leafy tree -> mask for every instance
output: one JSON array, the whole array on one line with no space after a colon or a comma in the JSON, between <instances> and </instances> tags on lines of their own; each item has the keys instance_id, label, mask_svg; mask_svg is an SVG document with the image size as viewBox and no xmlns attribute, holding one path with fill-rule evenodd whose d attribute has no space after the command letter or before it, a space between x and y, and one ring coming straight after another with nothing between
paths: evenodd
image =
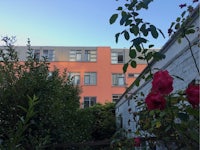
<instances>
[{"instance_id":1,"label":"leafy tree","mask_svg":"<svg viewBox=\"0 0 200 150\"><path fill-rule=\"evenodd\" d=\"M93 140L97 140L110 139L113 134L114 134L116 130L115 119L115 104L113 103L107 103L104 105L99 104L92 106L94 107L88 108L90 109L89 111L93 116L92 132L91 135Z\"/></svg>"},{"instance_id":2,"label":"leafy tree","mask_svg":"<svg viewBox=\"0 0 200 150\"><path fill-rule=\"evenodd\" d=\"M38 101L38 104L34 111L39 112L29 120L30 125L23 133L23 137L27 137L19 142L25 147L29 149L42 142L40 141L44 139L46 140L49 135L49 142L54 143L62 142L66 141L72 141L71 137L77 130L75 122L73 117L79 107L79 97L80 89L74 86L71 81L67 76L66 72L60 73L58 69L55 68L50 77L49 74L49 63L45 60L40 61L33 57L29 41L28 46L28 54L27 61L21 63L18 58L17 53L13 44L14 38L5 37L3 40L5 42L5 46L0 50L0 57L2 60L0 64L0 125L0 135L3 142L7 140L11 140L8 134L11 130L17 131L18 129L17 125L20 117L26 114L23 110L18 107L19 106L23 108L28 108L28 97L37 97Z\"/></svg>"}]
</instances>

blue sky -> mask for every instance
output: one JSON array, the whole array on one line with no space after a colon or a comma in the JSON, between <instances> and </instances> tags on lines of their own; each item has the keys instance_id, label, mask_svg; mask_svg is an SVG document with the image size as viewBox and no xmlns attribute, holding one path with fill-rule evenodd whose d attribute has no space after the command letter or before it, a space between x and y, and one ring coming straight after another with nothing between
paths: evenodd
<instances>
[{"instance_id":1,"label":"blue sky","mask_svg":"<svg viewBox=\"0 0 200 150\"><path fill-rule=\"evenodd\" d=\"M124 28L117 23L113 25L109 25L109 19L111 15L117 12L116 9L127 1L125 0L52 0L1 0L0 19L1 17L0 30L0 36L16 36L17 41L15 45L26 45L29 37L31 41L31 45L52 46L109 46L113 48L130 48L131 43L121 38L117 44L115 42L115 34L122 31ZM178 5L186 2L191 4L193 0L154 0L149 6L149 10L142 13L144 20L153 24L161 29L166 36L165 40L161 36L155 40L149 39L158 48L162 47L168 39L167 30L172 22L180 15L182 11Z\"/></svg>"}]
</instances>

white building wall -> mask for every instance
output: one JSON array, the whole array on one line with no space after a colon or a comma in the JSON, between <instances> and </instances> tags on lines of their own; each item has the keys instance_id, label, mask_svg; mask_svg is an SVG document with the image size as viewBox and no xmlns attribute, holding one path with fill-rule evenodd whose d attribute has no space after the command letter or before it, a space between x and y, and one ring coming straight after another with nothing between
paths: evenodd
<instances>
[{"instance_id":1,"label":"white building wall","mask_svg":"<svg viewBox=\"0 0 200 150\"><path fill-rule=\"evenodd\" d=\"M200 80L200 77L195 66L193 58L192 59L191 53L189 49L188 43L185 38L182 40L181 44L177 42L177 35L171 38L164 46L161 50L162 53L165 54L166 58L158 62L154 63L151 67L169 71L170 75L174 75L184 79L184 81L180 80L181 79L174 78L173 87L174 87L174 91L176 91L180 89L185 89L192 80L197 79L195 80ZM128 130L131 129L132 133L132 134L128 134L128 137L133 137L136 130L136 122L134 122L133 117L133 112L137 112L136 105L136 99L132 98L130 101L130 105L128 105L129 101L127 97L131 95L133 95L138 94L142 92L145 96L143 97L139 96L137 100L140 99L144 100L144 98L150 92L151 86L151 81L146 82L142 80L139 87L134 86L128 91L126 91L120 100L116 105L116 117L121 116L122 116L123 120L122 125L123 123L123 128L129 133ZM199 60L200 54L200 50L197 44L191 47L195 57L195 59L199 67L200 61ZM199 34L197 31L196 33L188 36L188 37L192 43L199 40L198 34ZM195 25L197 27L199 27L199 17L200 16L196 15L191 23ZM128 109L131 108L132 112L132 113L129 113ZM128 126L128 121L130 118L131 122ZM153 71L156 72L156 70Z\"/></svg>"}]
</instances>

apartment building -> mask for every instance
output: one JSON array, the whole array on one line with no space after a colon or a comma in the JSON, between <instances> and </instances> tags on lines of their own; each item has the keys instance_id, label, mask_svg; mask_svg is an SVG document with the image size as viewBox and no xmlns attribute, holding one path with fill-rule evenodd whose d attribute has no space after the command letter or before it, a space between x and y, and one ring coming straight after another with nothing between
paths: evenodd
<instances>
[{"instance_id":1,"label":"apartment building","mask_svg":"<svg viewBox=\"0 0 200 150\"><path fill-rule=\"evenodd\" d=\"M128 86L134 81L146 66L145 62L138 60L138 64L136 68L128 67L127 73L123 74L123 64L129 60L129 49L112 49L109 47L75 47L53 46L32 46L34 56L41 61L45 56L50 63L50 70L53 70L56 66L62 73L66 69L68 74L72 77L74 85L80 86L82 91L81 95L80 103L82 108L90 107L96 103L100 103L103 104L107 102L116 102L125 91ZM27 56L27 46L17 46L16 50L18 53L20 61L25 61Z\"/></svg>"}]
</instances>

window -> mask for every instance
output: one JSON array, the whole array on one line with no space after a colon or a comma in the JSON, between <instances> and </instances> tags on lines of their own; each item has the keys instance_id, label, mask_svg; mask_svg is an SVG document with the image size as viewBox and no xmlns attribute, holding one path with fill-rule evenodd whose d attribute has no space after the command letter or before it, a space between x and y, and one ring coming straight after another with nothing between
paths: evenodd
<instances>
[{"instance_id":1,"label":"window","mask_svg":"<svg viewBox=\"0 0 200 150\"><path fill-rule=\"evenodd\" d=\"M141 74L134 74L134 77L136 78Z\"/></svg>"},{"instance_id":2,"label":"window","mask_svg":"<svg viewBox=\"0 0 200 150\"><path fill-rule=\"evenodd\" d=\"M85 50L85 54L84 61L90 61L90 51L89 50Z\"/></svg>"},{"instance_id":3,"label":"window","mask_svg":"<svg viewBox=\"0 0 200 150\"><path fill-rule=\"evenodd\" d=\"M129 73L128 76L130 78L134 78L134 73Z\"/></svg>"},{"instance_id":4,"label":"window","mask_svg":"<svg viewBox=\"0 0 200 150\"><path fill-rule=\"evenodd\" d=\"M136 73L137 74L132 73L129 73L128 76L130 78L136 78L140 75Z\"/></svg>"},{"instance_id":5,"label":"window","mask_svg":"<svg viewBox=\"0 0 200 150\"><path fill-rule=\"evenodd\" d=\"M124 63L124 53L122 52L112 52L111 55L111 63L113 64Z\"/></svg>"},{"instance_id":6,"label":"window","mask_svg":"<svg viewBox=\"0 0 200 150\"><path fill-rule=\"evenodd\" d=\"M81 61L82 59L81 54L82 56L82 54L81 50L71 50L70 53L70 61Z\"/></svg>"},{"instance_id":7,"label":"window","mask_svg":"<svg viewBox=\"0 0 200 150\"><path fill-rule=\"evenodd\" d=\"M96 60L96 51L94 50L85 50L84 61L90 61L95 62Z\"/></svg>"},{"instance_id":8,"label":"window","mask_svg":"<svg viewBox=\"0 0 200 150\"><path fill-rule=\"evenodd\" d=\"M71 79L73 84L76 85L80 85L80 73L70 73L70 79Z\"/></svg>"},{"instance_id":9,"label":"window","mask_svg":"<svg viewBox=\"0 0 200 150\"><path fill-rule=\"evenodd\" d=\"M84 108L87 108L96 104L96 97L84 97Z\"/></svg>"},{"instance_id":10,"label":"window","mask_svg":"<svg viewBox=\"0 0 200 150\"><path fill-rule=\"evenodd\" d=\"M121 86L125 85L124 76L124 74L112 74L112 85L115 86Z\"/></svg>"},{"instance_id":11,"label":"window","mask_svg":"<svg viewBox=\"0 0 200 150\"><path fill-rule=\"evenodd\" d=\"M85 73L84 76L84 84L87 85L96 85L96 73L94 72L87 72L89 73Z\"/></svg>"},{"instance_id":12,"label":"window","mask_svg":"<svg viewBox=\"0 0 200 150\"><path fill-rule=\"evenodd\" d=\"M33 58L37 60L40 60L40 50L35 49L34 51L33 49Z\"/></svg>"},{"instance_id":13,"label":"window","mask_svg":"<svg viewBox=\"0 0 200 150\"><path fill-rule=\"evenodd\" d=\"M121 95L119 94L113 94L112 97L112 101L115 102L116 102L120 99Z\"/></svg>"},{"instance_id":14,"label":"window","mask_svg":"<svg viewBox=\"0 0 200 150\"><path fill-rule=\"evenodd\" d=\"M43 50L43 57L44 57L49 61L54 61L54 50Z\"/></svg>"}]
</instances>

